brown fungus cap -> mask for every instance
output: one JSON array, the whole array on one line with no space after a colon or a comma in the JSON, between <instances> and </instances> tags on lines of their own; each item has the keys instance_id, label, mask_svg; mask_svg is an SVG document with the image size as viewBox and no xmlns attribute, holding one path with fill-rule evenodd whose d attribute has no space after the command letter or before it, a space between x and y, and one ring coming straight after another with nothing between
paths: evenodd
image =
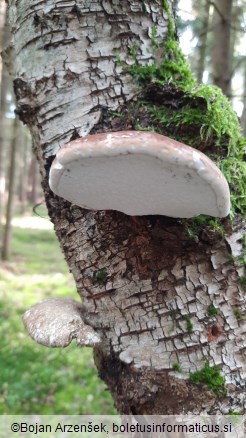
<instances>
[{"instance_id":1,"label":"brown fungus cap","mask_svg":"<svg viewBox=\"0 0 246 438\"><path fill-rule=\"evenodd\" d=\"M82 317L83 308L80 303L71 299L54 298L45 300L33 306L24 313L23 320L24 324L30 336L38 343L50 347L65 347L69 345L73 339L77 339L77 344L81 346L94 346L100 343L100 338L93 328L84 323Z\"/></svg>"},{"instance_id":2,"label":"brown fungus cap","mask_svg":"<svg viewBox=\"0 0 246 438\"><path fill-rule=\"evenodd\" d=\"M224 217L229 214L230 206L230 196L229 189L226 179L216 165L204 154L193 148L169 138L152 132L136 131L117 132L96 134L70 142L59 151L51 167L49 183L53 192L72 203L88 209L99 210L117 210L132 216L145 215L162 215L181 218L188 218L203 214L218 217Z\"/></svg>"}]
</instances>

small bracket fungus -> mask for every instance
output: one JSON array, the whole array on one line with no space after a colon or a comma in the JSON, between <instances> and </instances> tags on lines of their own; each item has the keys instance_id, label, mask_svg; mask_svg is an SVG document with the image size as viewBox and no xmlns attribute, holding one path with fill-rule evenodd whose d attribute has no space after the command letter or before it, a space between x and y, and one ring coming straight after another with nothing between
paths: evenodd
<instances>
[{"instance_id":1,"label":"small bracket fungus","mask_svg":"<svg viewBox=\"0 0 246 438\"><path fill-rule=\"evenodd\" d=\"M173 217L188 218L203 214L218 217L224 217L229 214L230 206L230 195L227 181L216 165L204 154L193 148L169 138L155 133L139 131L122 131L124 132L104 133L88 136L71 142L64 146L58 153L51 167L49 183L53 192L74 204L88 209L101 210L117 210L132 216L147 215L163 215Z\"/></svg>"},{"instance_id":2,"label":"small bracket fungus","mask_svg":"<svg viewBox=\"0 0 246 438\"><path fill-rule=\"evenodd\" d=\"M71 299L52 298L41 302L33 306L24 313L23 320L24 324L30 336L38 343L50 347L65 347L69 345L73 339L77 339L77 344L81 346L89 346L93 347L101 342L97 333L89 326L84 323L82 317L83 308L81 304Z\"/></svg>"}]
</instances>

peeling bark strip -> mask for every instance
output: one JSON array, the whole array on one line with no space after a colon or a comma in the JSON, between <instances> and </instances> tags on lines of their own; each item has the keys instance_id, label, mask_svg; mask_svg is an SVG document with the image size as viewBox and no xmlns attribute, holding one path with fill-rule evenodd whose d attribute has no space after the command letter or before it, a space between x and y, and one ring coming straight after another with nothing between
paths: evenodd
<instances>
[{"instance_id":1,"label":"peeling bark strip","mask_svg":"<svg viewBox=\"0 0 246 438\"><path fill-rule=\"evenodd\" d=\"M67 261L76 281L77 288L86 309L85 322L96 330L103 343L95 349L95 359L100 375L108 384L118 408L123 413L144 414L220 412L226 413L230 410L244 412L246 403L245 387L246 369L245 323L246 299L239 282L240 269L234 262L233 256L240 257L242 253L242 227L240 219L232 231L227 223L227 242L214 233L204 233L196 240L192 239L181 221L158 216L133 218L114 212L90 212L74 206L53 194L48 187L47 176L51 161L60 146L77 136L87 135L96 125L105 109L117 110L137 93L135 84L123 70L122 66L133 63L131 48L135 48L136 56L144 63L151 62L151 29L156 26L157 41L161 41L168 33L168 17L163 8L163 0L136 0L60 1L9 0L9 17L13 32L12 55L14 62L13 72L18 111L22 120L28 124L31 130L44 179L43 184L48 209ZM218 365L225 380L228 395L220 396L204 385L200 387L190 382L189 373L201 369L207 361L210 366ZM213 317L208 313L209 305L219 310Z\"/></svg>"}]
</instances>

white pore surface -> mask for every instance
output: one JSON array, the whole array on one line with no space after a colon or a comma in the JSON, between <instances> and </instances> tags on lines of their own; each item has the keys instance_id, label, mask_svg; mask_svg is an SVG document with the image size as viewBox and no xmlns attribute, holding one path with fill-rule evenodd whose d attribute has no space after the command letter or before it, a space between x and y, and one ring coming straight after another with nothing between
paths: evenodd
<instances>
[{"instance_id":1,"label":"white pore surface","mask_svg":"<svg viewBox=\"0 0 246 438\"><path fill-rule=\"evenodd\" d=\"M165 216L187 218L202 214L214 216L220 216L218 205L218 196L213 185L194 169L189 166L167 162L147 154L140 153L134 154L130 153L116 156L82 157L65 165L55 188L54 192L75 204L89 209L102 210L117 210L130 215L167 215Z\"/></svg>"}]
</instances>

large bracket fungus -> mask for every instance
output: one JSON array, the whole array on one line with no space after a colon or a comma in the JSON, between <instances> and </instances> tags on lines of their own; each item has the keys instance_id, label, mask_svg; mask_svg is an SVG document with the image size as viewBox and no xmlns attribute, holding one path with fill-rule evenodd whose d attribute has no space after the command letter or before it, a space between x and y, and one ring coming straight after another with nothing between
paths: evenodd
<instances>
[{"instance_id":1,"label":"large bracket fungus","mask_svg":"<svg viewBox=\"0 0 246 438\"><path fill-rule=\"evenodd\" d=\"M206 155L191 147L156 133L137 131L125 131L121 132L95 134L70 142L59 150L50 170L49 184L54 193L76 205L93 210L117 210L132 216L147 215L162 215L180 218L188 218L203 214L219 217L227 216L230 209L230 193L226 179L217 167ZM38 343L52 347L64 347L70 344L71 340L76 338L79 345L94 346L100 343L100 338L93 328L83 323L83 306L74 300L53 298L37 304L27 311L24 316L24 323L31 337Z\"/></svg>"},{"instance_id":2,"label":"large bracket fungus","mask_svg":"<svg viewBox=\"0 0 246 438\"><path fill-rule=\"evenodd\" d=\"M51 299L45 300L33 306L28 310L25 313L23 317L24 324L30 336L38 343L50 347L65 347L69 345L73 339L76 339L79 346L88 346L93 347L101 342L99 336L93 329L93 328L85 324L82 318L83 312L83 306L78 302L71 299L53 298Z\"/></svg>"},{"instance_id":3,"label":"large bracket fungus","mask_svg":"<svg viewBox=\"0 0 246 438\"><path fill-rule=\"evenodd\" d=\"M179 218L189 218L202 214L218 217L224 217L229 214L230 206L230 193L226 179L216 165L205 155L199 151L182 143L156 133L139 131L121 131L123 132L104 133L92 135L70 142L60 149L51 167L49 183L51 188L54 193L76 205L93 210L117 210L132 216L147 215L162 215Z\"/></svg>"}]
</instances>

